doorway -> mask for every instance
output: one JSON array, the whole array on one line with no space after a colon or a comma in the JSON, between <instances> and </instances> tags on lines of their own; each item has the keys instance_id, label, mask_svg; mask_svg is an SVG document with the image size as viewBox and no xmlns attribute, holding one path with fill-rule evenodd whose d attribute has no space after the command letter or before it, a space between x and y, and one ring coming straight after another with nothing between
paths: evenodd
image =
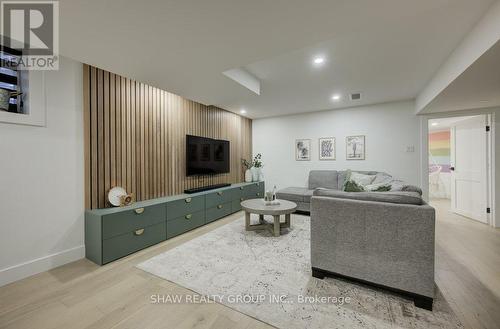
<instances>
[{"instance_id":1,"label":"doorway","mask_svg":"<svg viewBox=\"0 0 500 329\"><path fill-rule=\"evenodd\" d=\"M429 196L430 202L438 202L448 208L451 212L485 224L489 223L490 188L489 183L490 172L489 135L489 115L475 115L432 119L428 121Z\"/></svg>"}]
</instances>

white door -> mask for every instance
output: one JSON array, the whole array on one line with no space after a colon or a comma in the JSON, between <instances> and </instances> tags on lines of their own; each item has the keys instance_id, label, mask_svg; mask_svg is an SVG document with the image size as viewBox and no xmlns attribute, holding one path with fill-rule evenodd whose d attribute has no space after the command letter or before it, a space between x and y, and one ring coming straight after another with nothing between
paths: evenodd
<instances>
[{"instance_id":1,"label":"white door","mask_svg":"<svg viewBox=\"0 0 500 329\"><path fill-rule=\"evenodd\" d=\"M451 207L453 212L479 221L485 223L489 221L486 213L488 193L487 176L487 147L486 116L481 115L465 119L454 124L451 130L451 164L452 168L451 175Z\"/></svg>"}]
</instances>

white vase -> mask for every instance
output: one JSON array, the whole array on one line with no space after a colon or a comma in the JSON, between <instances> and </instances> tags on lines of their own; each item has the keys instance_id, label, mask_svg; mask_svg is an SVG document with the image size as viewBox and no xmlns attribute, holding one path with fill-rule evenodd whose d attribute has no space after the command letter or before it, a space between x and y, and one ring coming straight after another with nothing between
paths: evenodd
<instances>
[{"instance_id":1,"label":"white vase","mask_svg":"<svg viewBox=\"0 0 500 329\"><path fill-rule=\"evenodd\" d=\"M264 178L264 174L261 167L260 169L259 167L259 174L258 181L262 181L266 180Z\"/></svg>"},{"instance_id":2,"label":"white vase","mask_svg":"<svg viewBox=\"0 0 500 329\"><path fill-rule=\"evenodd\" d=\"M253 167L251 168L252 176L252 181L257 182L255 181L259 181L260 170L261 172L260 168Z\"/></svg>"},{"instance_id":3,"label":"white vase","mask_svg":"<svg viewBox=\"0 0 500 329\"><path fill-rule=\"evenodd\" d=\"M253 174L252 176L252 171L249 169L248 168L245 172L245 182L252 182Z\"/></svg>"}]
</instances>

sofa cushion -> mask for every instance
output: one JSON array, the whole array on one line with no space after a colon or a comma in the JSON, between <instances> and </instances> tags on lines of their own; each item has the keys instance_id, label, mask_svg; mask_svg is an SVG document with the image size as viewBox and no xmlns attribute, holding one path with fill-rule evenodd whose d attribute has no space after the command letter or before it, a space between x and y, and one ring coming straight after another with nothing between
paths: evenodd
<instances>
[{"instance_id":1,"label":"sofa cushion","mask_svg":"<svg viewBox=\"0 0 500 329\"><path fill-rule=\"evenodd\" d=\"M311 170L309 174L309 189L313 190L320 187L324 188L333 189L338 189L338 172L335 170Z\"/></svg>"},{"instance_id":2,"label":"sofa cushion","mask_svg":"<svg viewBox=\"0 0 500 329\"><path fill-rule=\"evenodd\" d=\"M338 190L342 190L347 176L349 171L350 170L347 170L343 171L338 171L337 188ZM350 172L355 172L367 175L376 175L380 173L376 171L365 171L353 170ZM377 179L376 177L374 181Z\"/></svg>"},{"instance_id":3,"label":"sofa cushion","mask_svg":"<svg viewBox=\"0 0 500 329\"><path fill-rule=\"evenodd\" d=\"M312 195L313 191L306 188L300 187L290 187L283 189L279 190L276 194L278 199L280 199L297 202L310 202L310 199Z\"/></svg>"},{"instance_id":4,"label":"sofa cushion","mask_svg":"<svg viewBox=\"0 0 500 329\"><path fill-rule=\"evenodd\" d=\"M351 180L355 182L359 185L364 186L371 184L374 180L376 176L374 175L368 175L356 172L351 172L349 178Z\"/></svg>"},{"instance_id":5,"label":"sofa cushion","mask_svg":"<svg viewBox=\"0 0 500 329\"><path fill-rule=\"evenodd\" d=\"M404 187L403 185L402 191L409 192L415 192L419 194L420 195L422 195L422 189L416 186L412 185L405 185Z\"/></svg>"},{"instance_id":6,"label":"sofa cushion","mask_svg":"<svg viewBox=\"0 0 500 329\"><path fill-rule=\"evenodd\" d=\"M423 201L420 195L416 192L407 192L403 191L391 192L346 192L337 190L317 188L312 195L317 196L322 196L345 199L351 199L365 201L385 202L390 203L403 204L422 205Z\"/></svg>"}]
</instances>

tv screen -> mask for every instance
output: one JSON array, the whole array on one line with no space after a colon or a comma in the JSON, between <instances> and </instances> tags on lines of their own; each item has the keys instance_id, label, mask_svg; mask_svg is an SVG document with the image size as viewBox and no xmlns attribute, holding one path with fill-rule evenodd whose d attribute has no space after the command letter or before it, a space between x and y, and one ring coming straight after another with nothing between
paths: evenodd
<instances>
[{"instance_id":1,"label":"tv screen","mask_svg":"<svg viewBox=\"0 0 500 329\"><path fill-rule=\"evenodd\" d=\"M201 175L207 175L227 173L230 171L230 162L229 154L230 150L229 141L223 140L219 140L197 136L187 135L186 138L186 176Z\"/></svg>"}]
</instances>

